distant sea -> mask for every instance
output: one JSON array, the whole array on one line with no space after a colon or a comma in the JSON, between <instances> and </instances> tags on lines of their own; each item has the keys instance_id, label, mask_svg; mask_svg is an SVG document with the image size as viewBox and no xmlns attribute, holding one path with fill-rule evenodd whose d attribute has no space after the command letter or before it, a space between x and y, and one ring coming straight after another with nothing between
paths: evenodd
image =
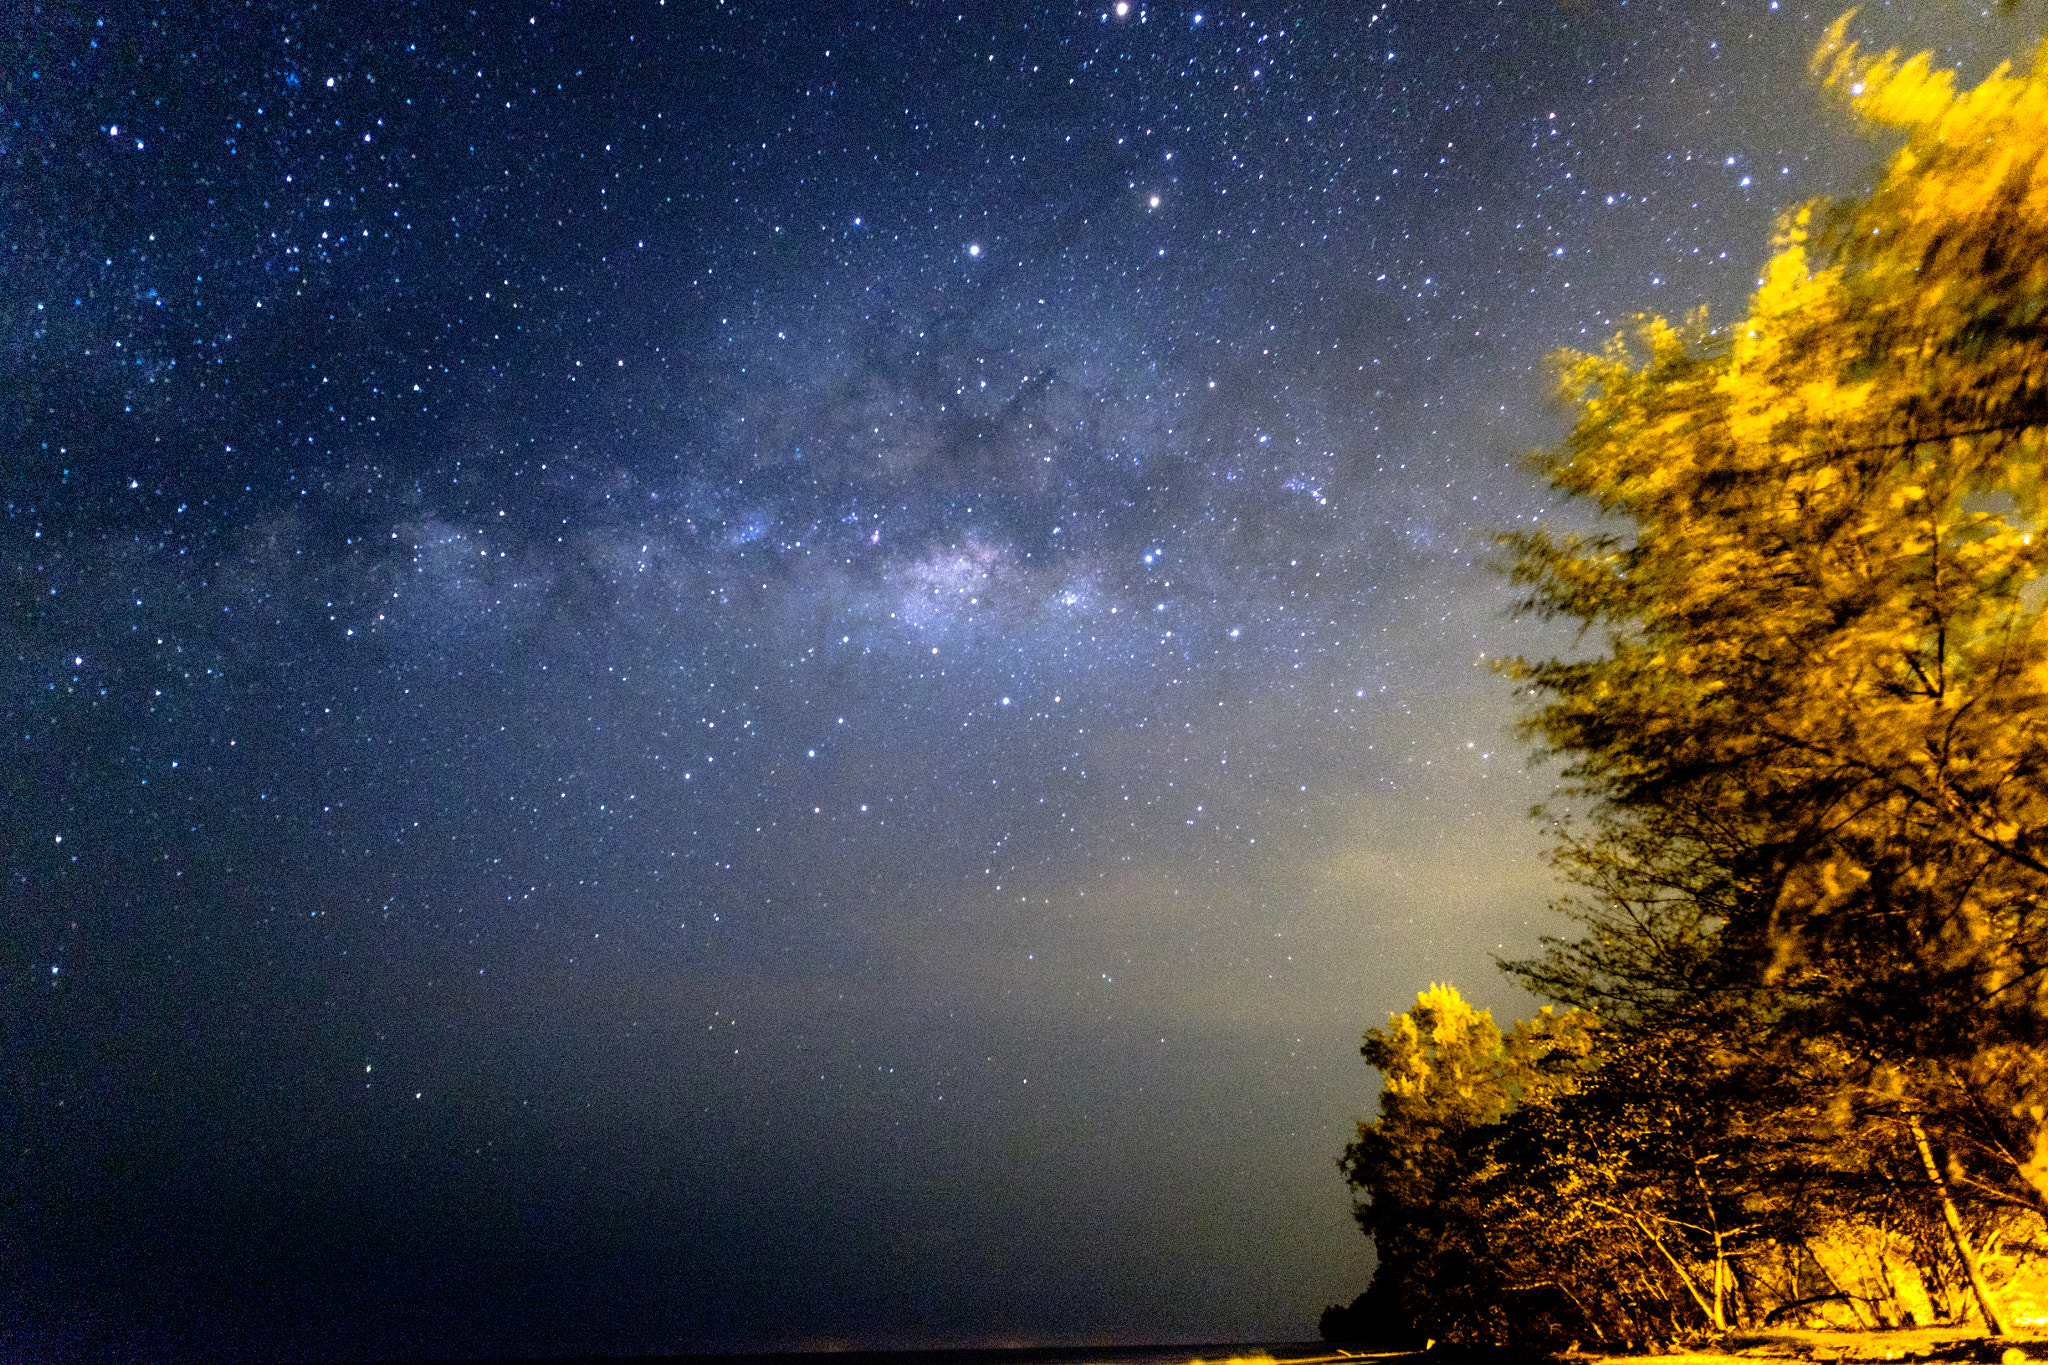
<instances>
[{"instance_id":1,"label":"distant sea","mask_svg":"<svg viewBox=\"0 0 2048 1365\"><path fill-rule=\"evenodd\" d=\"M1396 1365L1415 1356L1343 1348L1317 1343L1235 1343L1088 1347L1084 1346L882 1351L860 1350L711 1355L545 1358L552 1365L692 1365L1195 1365L1222 1365L1231 1361L1273 1361L1288 1365L1333 1365L1340 1361L1369 1360L1379 1365ZM541 1365L541 1357L528 1362L502 1361L499 1365ZM453 1360L433 1365L458 1365Z\"/></svg>"}]
</instances>

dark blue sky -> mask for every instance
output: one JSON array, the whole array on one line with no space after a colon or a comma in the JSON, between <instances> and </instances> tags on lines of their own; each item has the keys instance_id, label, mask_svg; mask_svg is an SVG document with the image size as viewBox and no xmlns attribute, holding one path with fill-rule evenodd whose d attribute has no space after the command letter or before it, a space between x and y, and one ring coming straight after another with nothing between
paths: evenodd
<instances>
[{"instance_id":1,"label":"dark blue sky","mask_svg":"<svg viewBox=\"0 0 2048 1365\"><path fill-rule=\"evenodd\" d=\"M0 283L5 702L0 1343L10 1350L400 1354L1299 1338L1370 1275L1334 1159L1377 1088L1355 1037L1437 978L1518 1013L1489 965L1558 927L1530 806L1548 787L1509 732L1514 700L1487 660L1566 644L1507 621L1488 536L1552 510L1514 455L1557 434L1542 357L1602 340L1636 310L1739 307L1785 205L1859 187L1880 153L1821 104L1805 63L1833 11L1790 4L1432 3L1088 7L639 0L614 6L19 5L4 22ZM2031 41L2024 16L1873 7L1866 35L1975 63Z\"/></svg>"}]
</instances>

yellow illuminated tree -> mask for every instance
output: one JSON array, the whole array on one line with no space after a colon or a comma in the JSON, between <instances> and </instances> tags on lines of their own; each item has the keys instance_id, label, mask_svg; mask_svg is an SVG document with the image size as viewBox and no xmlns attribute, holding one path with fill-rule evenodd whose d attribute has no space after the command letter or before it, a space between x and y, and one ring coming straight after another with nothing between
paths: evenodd
<instances>
[{"instance_id":1,"label":"yellow illuminated tree","mask_svg":"<svg viewBox=\"0 0 2048 1365\"><path fill-rule=\"evenodd\" d=\"M1815 59L1818 72L1855 118L1903 140L1870 195L1791 212L1747 315L1730 327L1650 318L1599 353L1564 356L1562 392L1578 416L1569 439L1537 460L1542 475L1589 510L1582 531L1516 533L1505 542L1532 613L1582 622L1587 656L1510 663L1533 704L1524 728L1565 763L1559 859L1583 890L1567 907L1586 932L1510 969L1535 990L1629 1028L1741 1026L1784 1065L1825 1056L1807 1078L1842 1095L1837 1114L1914 1135L1931 1200L1946 1208L1964 1262L1970 1207L2048 1210L2048 782L2048 638L2041 484L2048 433L2048 47L2026 73L2004 66L1967 91L1923 57L1868 56L1843 39L1845 17ZM1994 1297L1980 1284L1976 1302L1996 1325Z\"/></svg>"},{"instance_id":2,"label":"yellow illuminated tree","mask_svg":"<svg viewBox=\"0 0 2048 1365\"><path fill-rule=\"evenodd\" d=\"M1392 1335L1490 1341L1501 1334L1500 1314L1513 1308L1500 1294L1499 1259L1485 1214L1485 1178L1502 1121L1519 1106L1572 1087L1579 1063L1593 1047L1592 1019L1581 1012L1544 1010L1504 1035L1486 1010L1475 1010L1449 985L1435 985L1420 993L1412 1010L1390 1016L1387 1028L1367 1031L1360 1053L1384 1076L1378 1118L1362 1121L1340 1164L1357 1193L1356 1216L1377 1247L1378 1265L1372 1286L1352 1311Z\"/></svg>"}]
</instances>

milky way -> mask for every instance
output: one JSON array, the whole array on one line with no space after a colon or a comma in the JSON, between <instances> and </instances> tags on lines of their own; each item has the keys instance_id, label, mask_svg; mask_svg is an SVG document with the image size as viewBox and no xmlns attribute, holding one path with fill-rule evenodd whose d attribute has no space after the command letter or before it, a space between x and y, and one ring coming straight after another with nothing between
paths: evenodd
<instances>
[{"instance_id":1,"label":"milky way","mask_svg":"<svg viewBox=\"0 0 2048 1365\"><path fill-rule=\"evenodd\" d=\"M1880 153L1824 105L1804 66L1832 11L1777 5L816 6L650 0L616 7L24 8L6 22L0 331L6 348L4 929L8 1348L254 1355L1299 1338L1371 1273L1334 1160L1374 1090L1355 1038L1435 978L1519 1011L1490 966L1557 928L1531 805L1550 785L1510 733L1514 701L1491 660L1573 642L1508 620L1490 538L1555 511L1515 458L1558 432L1543 355L1604 340L1637 310L1739 307L1785 205L1859 188ZM2031 41L2025 15L1931 12L1869 20L1876 44L1936 45L1972 70Z\"/></svg>"}]
</instances>

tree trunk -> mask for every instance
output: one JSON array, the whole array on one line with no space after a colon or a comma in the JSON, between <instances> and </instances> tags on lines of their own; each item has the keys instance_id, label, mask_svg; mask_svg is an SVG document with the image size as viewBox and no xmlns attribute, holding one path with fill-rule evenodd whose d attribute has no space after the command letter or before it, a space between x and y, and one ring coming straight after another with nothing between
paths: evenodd
<instances>
[{"instance_id":1,"label":"tree trunk","mask_svg":"<svg viewBox=\"0 0 2048 1365\"><path fill-rule=\"evenodd\" d=\"M1985 1280L1978 1259L1963 1227L1946 1182L1936 1162L1922 1122L1917 1113L1908 1113L1907 1121L1925 1173L1939 1200L1945 1222L1976 1302L1991 1334L1997 1336L2009 1335L2010 1329Z\"/></svg>"}]
</instances>

